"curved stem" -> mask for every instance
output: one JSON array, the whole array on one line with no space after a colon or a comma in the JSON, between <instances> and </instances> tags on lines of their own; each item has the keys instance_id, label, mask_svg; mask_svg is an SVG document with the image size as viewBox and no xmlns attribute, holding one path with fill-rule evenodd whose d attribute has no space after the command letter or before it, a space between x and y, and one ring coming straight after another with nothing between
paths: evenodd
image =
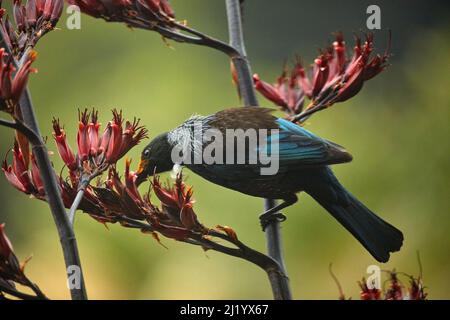
<instances>
[{"instance_id":1,"label":"curved stem","mask_svg":"<svg viewBox=\"0 0 450 320\"><path fill-rule=\"evenodd\" d=\"M0 285L0 292L3 292L20 299L25 300L40 300L47 299L40 296L36 296L20 292L19 291L4 287L1 287Z\"/></svg>"},{"instance_id":2,"label":"curved stem","mask_svg":"<svg viewBox=\"0 0 450 320\"><path fill-rule=\"evenodd\" d=\"M228 23L230 41L230 45L238 51L241 55L231 58L237 72L238 78L239 91L245 106L258 106L258 103L253 85L252 75L250 65L248 60L246 54L239 0L226 0L226 4ZM272 288L273 294L275 299L292 299L287 274L285 269L282 251L281 238L280 223L275 220L268 225L265 229L268 252L269 256L276 260L281 268L281 272L274 272L268 273ZM270 199L265 199L265 210L275 207L275 201Z\"/></svg>"},{"instance_id":3,"label":"curved stem","mask_svg":"<svg viewBox=\"0 0 450 320\"><path fill-rule=\"evenodd\" d=\"M68 218L71 226L75 225L74 224L75 213L84 196L85 191L90 182L90 179L82 179L80 184L78 188L77 194L72 204L68 214Z\"/></svg>"},{"instance_id":4,"label":"curved stem","mask_svg":"<svg viewBox=\"0 0 450 320\"><path fill-rule=\"evenodd\" d=\"M40 137L36 135L36 133L27 126L21 121L18 119L13 120L15 121L9 121L4 119L0 119L0 125L3 126L14 129L25 135L28 140L33 144L34 143L39 143L40 139Z\"/></svg>"},{"instance_id":5,"label":"curved stem","mask_svg":"<svg viewBox=\"0 0 450 320\"><path fill-rule=\"evenodd\" d=\"M290 288L286 287L288 281L282 268L277 261L270 257L249 247L237 239L233 238L226 234L224 234L213 229L212 229L206 234L209 236L221 239L231 244L236 247L230 247L218 243L206 238L204 234L198 233L194 233L188 238L180 241L199 246L205 249L213 250L221 253L242 259L250 262L260 267L266 272L273 287L275 296L280 299L284 298L284 293ZM145 222L137 220L121 215L116 217L128 227L135 228L147 231L154 231L153 227Z\"/></svg>"},{"instance_id":6,"label":"curved stem","mask_svg":"<svg viewBox=\"0 0 450 320\"><path fill-rule=\"evenodd\" d=\"M25 278L25 285L31 289L36 295L37 298L40 299L44 300L48 300L48 299L44 293L42 292L38 286L26 277Z\"/></svg>"}]
</instances>

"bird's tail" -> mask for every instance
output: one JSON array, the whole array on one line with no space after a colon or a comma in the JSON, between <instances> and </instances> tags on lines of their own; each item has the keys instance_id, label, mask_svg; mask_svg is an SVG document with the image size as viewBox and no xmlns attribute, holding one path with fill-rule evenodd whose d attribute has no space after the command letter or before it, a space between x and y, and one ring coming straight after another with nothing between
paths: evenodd
<instances>
[{"instance_id":1,"label":"bird's tail","mask_svg":"<svg viewBox=\"0 0 450 320\"><path fill-rule=\"evenodd\" d=\"M371 254L374 258L380 262L388 262L390 253L400 250L403 242L403 236L402 232L379 217L359 201L342 186L333 175L332 177L332 186L328 185L328 188L333 187L333 194L339 197L326 195L318 188L312 188L306 191L330 213L350 232L356 237L359 241Z\"/></svg>"}]
</instances>

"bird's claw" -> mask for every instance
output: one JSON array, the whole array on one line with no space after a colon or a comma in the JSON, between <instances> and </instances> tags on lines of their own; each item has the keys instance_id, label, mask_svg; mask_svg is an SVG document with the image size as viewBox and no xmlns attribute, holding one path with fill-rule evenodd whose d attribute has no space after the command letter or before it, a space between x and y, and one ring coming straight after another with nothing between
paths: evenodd
<instances>
[{"instance_id":1,"label":"bird's claw","mask_svg":"<svg viewBox=\"0 0 450 320\"><path fill-rule=\"evenodd\" d=\"M265 231L266 227L270 224L275 221L280 222L284 222L287 218L285 215L280 212L276 212L278 213L272 213L268 215L263 214L259 217L260 219L260 223L263 231Z\"/></svg>"}]
</instances>

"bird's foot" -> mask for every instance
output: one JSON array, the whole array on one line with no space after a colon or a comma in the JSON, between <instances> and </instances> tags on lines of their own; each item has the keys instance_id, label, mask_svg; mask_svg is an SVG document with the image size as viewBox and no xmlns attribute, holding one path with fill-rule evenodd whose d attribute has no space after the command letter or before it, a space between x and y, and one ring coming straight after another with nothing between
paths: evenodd
<instances>
[{"instance_id":1,"label":"bird's foot","mask_svg":"<svg viewBox=\"0 0 450 320\"><path fill-rule=\"evenodd\" d=\"M285 215L280 212L276 212L278 213L264 213L259 216L261 226L263 231L265 231L266 227L274 221L281 222L285 221L287 218Z\"/></svg>"}]
</instances>

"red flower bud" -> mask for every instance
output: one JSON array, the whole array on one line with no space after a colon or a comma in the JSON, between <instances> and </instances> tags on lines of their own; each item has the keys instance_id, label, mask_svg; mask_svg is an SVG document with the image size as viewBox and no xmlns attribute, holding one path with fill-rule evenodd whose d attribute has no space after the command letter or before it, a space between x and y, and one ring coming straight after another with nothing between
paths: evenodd
<instances>
[{"instance_id":1,"label":"red flower bud","mask_svg":"<svg viewBox=\"0 0 450 320\"><path fill-rule=\"evenodd\" d=\"M28 167L25 161L24 156L17 142L18 141L15 141L13 151L13 171L17 178L24 187L27 190L31 193L32 192L34 188L29 175L28 168Z\"/></svg>"},{"instance_id":2,"label":"red flower bud","mask_svg":"<svg viewBox=\"0 0 450 320\"><path fill-rule=\"evenodd\" d=\"M77 136L78 152L81 161L86 161L88 158L90 150L89 127L89 117L90 115L86 108L83 112L79 113L79 127Z\"/></svg>"},{"instance_id":3,"label":"red flower bud","mask_svg":"<svg viewBox=\"0 0 450 320\"><path fill-rule=\"evenodd\" d=\"M25 187L19 180L15 174L13 170L12 166L8 166L6 159L5 159L2 164L2 170L4 173L6 178L11 185L20 191L24 193L29 193L27 189Z\"/></svg>"},{"instance_id":4,"label":"red flower bud","mask_svg":"<svg viewBox=\"0 0 450 320\"><path fill-rule=\"evenodd\" d=\"M109 137L108 147L106 151L106 162L111 163L115 163L120 158L122 145L122 125L123 121L122 116L122 111L118 112L117 110L113 110L113 120L109 124L111 132L110 139Z\"/></svg>"},{"instance_id":5,"label":"red flower bud","mask_svg":"<svg viewBox=\"0 0 450 320\"><path fill-rule=\"evenodd\" d=\"M53 121L53 130L54 130L53 134L58 150L59 154L61 158L70 170L76 170L78 166L75 156L67 141L66 134L64 130L60 125L59 120L54 118Z\"/></svg>"},{"instance_id":6,"label":"red flower bud","mask_svg":"<svg viewBox=\"0 0 450 320\"><path fill-rule=\"evenodd\" d=\"M275 87L261 80L258 74L254 74L253 77L255 88L260 93L269 100L279 106L284 107L287 105L285 100L281 97L279 93Z\"/></svg>"},{"instance_id":7,"label":"red flower bud","mask_svg":"<svg viewBox=\"0 0 450 320\"><path fill-rule=\"evenodd\" d=\"M37 54L35 51L31 51L28 55L25 62L17 72L14 77L12 84L11 97L15 102L18 102L27 84L29 74L36 71L35 69L31 68L31 64L36 60Z\"/></svg>"},{"instance_id":8,"label":"red flower bud","mask_svg":"<svg viewBox=\"0 0 450 320\"><path fill-rule=\"evenodd\" d=\"M11 243L4 230L5 226L4 222L3 224L0 224L0 255L3 259L8 260L10 256L13 252L13 248Z\"/></svg>"},{"instance_id":9,"label":"red flower bud","mask_svg":"<svg viewBox=\"0 0 450 320\"><path fill-rule=\"evenodd\" d=\"M37 191L39 195L43 196L45 195L45 191L42 179L34 156L32 154L31 169L31 175L34 186Z\"/></svg>"},{"instance_id":10,"label":"red flower bud","mask_svg":"<svg viewBox=\"0 0 450 320\"><path fill-rule=\"evenodd\" d=\"M100 142L99 139L99 131L100 125L98 122L98 112L94 110L93 109L91 116L91 121L88 126L88 130L90 143L90 156L96 157L100 152L98 151Z\"/></svg>"}]
</instances>

